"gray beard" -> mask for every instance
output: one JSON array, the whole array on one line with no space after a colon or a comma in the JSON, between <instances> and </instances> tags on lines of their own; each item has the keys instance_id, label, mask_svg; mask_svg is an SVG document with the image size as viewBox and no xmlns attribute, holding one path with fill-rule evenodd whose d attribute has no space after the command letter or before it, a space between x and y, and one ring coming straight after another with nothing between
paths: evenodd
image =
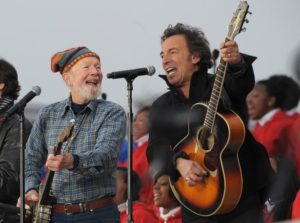
<instances>
[{"instance_id":1,"label":"gray beard","mask_svg":"<svg viewBox=\"0 0 300 223\"><path fill-rule=\"evenodd\" d=\"M85 88L79 88L75 90L78 94L79 95L83 98L89 101L97 99L100 95L102 91L100 90L102 90L100 84L96 91L91 91L84 87Z\"/></svg>"}]
</instances>

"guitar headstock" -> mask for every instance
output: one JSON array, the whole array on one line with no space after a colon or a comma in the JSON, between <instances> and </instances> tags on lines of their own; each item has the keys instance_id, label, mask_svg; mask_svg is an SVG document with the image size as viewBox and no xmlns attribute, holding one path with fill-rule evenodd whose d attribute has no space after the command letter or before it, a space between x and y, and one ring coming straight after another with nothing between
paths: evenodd
<instances>
[{"instance_id":1,"label":"guitar headstock","mask_svg":"<svg viewBox=\"0 0 300 223\"><path fill-rule=\"evenodd\" d=\"M66 141L67 141L67 139L71 136L74 126L74 122L70 122L70 124L62 131L57 140L57 143L62 143Z\"/></svg>"},{"instance_id":2,"label":"guitar headstock","mask_svg":"<svg viewBox=\"0 0 300 223\"><path fill-rule=\"evenodd\" d=\"M57 155L61 153L62 148L62 144L70 138L73 131L75 121L73 119L69 122L71 123L62 131L57 140L57 145L54 149L54 155Z\"/></svg>"},{"instance_id":3,"label":"guitar headstock","mask_svg":"<svg viewBox=\"0 0 300 223\"><path fill-rule=\"evenodd\" d=\"M238 35L242 30L242 28L245 21L248 21L245 19L248 12L249 5L248 4L246 1L242 0L239 4L237 10L236 10L232 19L229 25L227 38L231 40L233 40L237 34Z\"/></svg>"}]
</instances>

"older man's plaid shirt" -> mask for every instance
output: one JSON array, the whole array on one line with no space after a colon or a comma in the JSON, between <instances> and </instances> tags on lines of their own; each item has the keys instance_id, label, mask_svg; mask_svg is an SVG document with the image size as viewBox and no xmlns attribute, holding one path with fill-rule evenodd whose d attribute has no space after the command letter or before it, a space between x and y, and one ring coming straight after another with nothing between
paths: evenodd
<instances>
[{"instance_id":1,"label":"older man's plaid shirt","mask_svg":"<svg viewBox=\"0 0 300 223\"><path fill-rule=\"evenodd\" d=\"M79 114L75 116L71 108L71 103L70 98L66 100L44 107L39 113L32 130L26 145L25 156L25 192L33 188L37 189L40 181L40 169L45 163L50 147L56 145L57 138L69 123L71 119L75 119L74 133L80 128L78 134L73 141L69 150L70 153L78 155L79 159L79 166L73 170L63 170L55 173L52 188L53 193L57 199L57 203L75 203L87 201L107 196L113 196L115 193L115 169L119 157L120 149L126 130L126 115L121 106L111 102L100 100L93 100ZM84 121L81 125L85 113L89 113Z\"/></svg>"}]
</instances>

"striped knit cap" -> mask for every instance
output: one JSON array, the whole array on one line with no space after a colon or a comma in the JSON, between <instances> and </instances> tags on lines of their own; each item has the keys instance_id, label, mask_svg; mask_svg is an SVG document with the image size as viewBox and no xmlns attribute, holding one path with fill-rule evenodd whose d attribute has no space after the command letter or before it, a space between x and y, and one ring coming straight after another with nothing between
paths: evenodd
<instances>
[{"instance_id":1,"label":"striped knit cap","mask_svg":"<svg viewBox=\"0 0 300 223\"><path fill-rule=\"evenodd\" d=\"M74 48L70 48L64 51L54 54L51 59L51 70L54 72L58 72L58 70L61 74L68 71L81 59L87 57L95 57L99 60L100 60L99 55L94 52L90 51L87 47L82 46Z\"/></svg>"}]
</instances>

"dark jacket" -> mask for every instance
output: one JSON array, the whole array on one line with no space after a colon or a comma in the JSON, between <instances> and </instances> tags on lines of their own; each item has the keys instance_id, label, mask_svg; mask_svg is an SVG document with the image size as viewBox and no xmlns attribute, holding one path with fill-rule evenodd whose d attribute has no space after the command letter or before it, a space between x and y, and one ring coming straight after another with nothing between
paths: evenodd
<instances>
[{"instance_id":1,"label":"dark jacket","mask_svg":"<svg viewBox=\"0 0 300 223\"><path fill-rule=\"evenodd\" d=\"M208 102L209 100L213 84L214 76L207 74L207 70L201 70L193 74L190 90L189 99L186 99L179 90L169 84L170 90L161 96L153 103L150 115L151 125L149 137L149 145L147 151L147 158L155 174L162 171L167 172L174 181L179 176L179 172L174 167L172 160L178 154L171 149L188 133L188 122L189 112L192 105L199 102ZM239 152L239 158L241 165L243 176L243 187L242 199L251 194L256 194L268 185L271 180L272 171L264 147L257 143L248 130L246 128L246 136ZM225 109L230 109L237 113L242 119L247 127L246 103L245 99L247 95L252 89L255 83L253 70L251 65L255 59L254 57L243 55L245 63L229 67L224 84L225 91L223 91L221 100L218 109L219 112Z\"/></svg>"},{"instance_id":2,"label":"dark jacket","mask_svg":"<svg viewBox=\"0 0 300 223\"><path fill-rule=\"evenodd\" d=\"M7 119L1 124L0 129L0 196L0 202L5 203L16 205L17 200L19 196L19 181L20 159L20 127L18 115L14 114ZM24 124L24 145L28 137L32 126L30 122L25 119Z\"/></svg>"}]
</instances>

